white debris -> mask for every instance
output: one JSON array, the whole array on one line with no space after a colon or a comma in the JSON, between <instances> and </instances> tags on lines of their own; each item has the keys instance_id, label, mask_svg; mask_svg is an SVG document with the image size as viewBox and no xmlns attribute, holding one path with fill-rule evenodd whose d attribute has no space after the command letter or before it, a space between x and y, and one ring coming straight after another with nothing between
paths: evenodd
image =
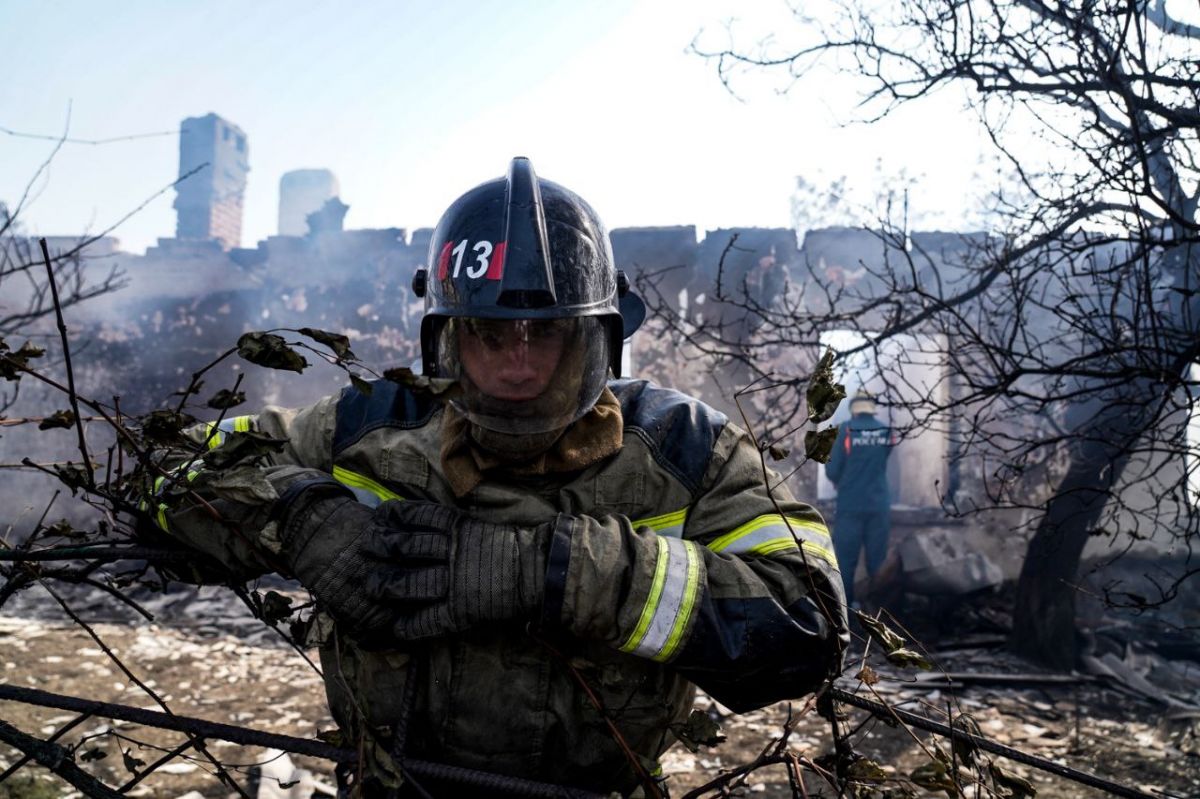
<instances>
[{"instance_id":1,"label":"white debris","mask_svg":"<svg viewBox=\"0 0 1200 799\"><path fill-rule=\"evenodd\" d=\"M288 755L279 750L268 749L265 753L264 762L251 771L258 774L259 782L255 799L307 799L312 795L314 788L314 781L310 771L297 768Z\"/></svg>"},{"instance_id":2,"label":"white debris","mask_svg":"<svg viewBox=\"0 0 1200 799\"><path fill-rule=\"evenodd\" d=\"M182 774L191 773L197 771L199 767L192 763L182 761L164 764L155 771L170 774Z\"/></svg>"}]
</instances>

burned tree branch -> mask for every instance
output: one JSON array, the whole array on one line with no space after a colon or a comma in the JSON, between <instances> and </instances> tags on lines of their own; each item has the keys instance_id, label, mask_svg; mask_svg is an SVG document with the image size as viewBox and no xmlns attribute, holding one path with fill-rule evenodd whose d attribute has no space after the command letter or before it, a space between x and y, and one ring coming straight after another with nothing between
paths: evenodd
<instances>
[{"instance_id":1,"label":"burned tree branch","mask_svg":"<svg viewBox=\"0 0 1200 799\"><path fill-rule=\"evenodd\" d=\"M83 464L87 465L91 464L75 382L75 377L71 357L71 349L67 329L63 315L62 306L45 237L39 238L39 242L47 274L47 282L51 293L57 328L62 346L62 352L67 378L68 398L74 418L79 450ZM90 466L86 471L88 488L95 488L95 476Z\"/></svg>"},{"instance_id":2,"label":"burned tree branch","mask_svg":"<svg viewBox=\"0 0 1200 799\"><path fill-rule=\"evenodd\" d=\"M134 546L110 546L99 544L68 547L60 547L30 551L8 550L0 549L0 562L36 562L82 560L109 562L125 560L148 560L158 562L181 562L195 557L184 551Z\"/></svg>"},{"instance_id":3,"label":"burned tree branch","mask_svg":"<svg viewBox=\"0 0 1200 799\"><path fill-rule=\"evenodd\" d=\"M91 626L78 617L61 596L56 592L43 580L39 579L41 585L62 608L67 615L79 626L83 629L125 676L156 702L169 716L173 714L162 697L132 672L129 668L112 650L95 631ZM192 740L193 746L214 766L219 779L245 799L249 799L245 791L233 778L219 761L209 753L197 740Z\"/></svg>"},{"instance_id":4,"label":"burned tree branch","mask_svg":"<svg viewBox=\"0 0 1200 799\"><path fill-rule=\"evenodd\" d=\"M45 743L52 744L59 740L62 736L79 725L92 717L90 713L82 713L72 720L55 731L49 738L45 739ZM0 783L2 783L18 771L25 765L33 759L33 755L26 754L0 774Z\"/></svg>"},{"instance_id":5,"label":"burned tree branch","mask_svg":"<svg viewBox=\"0 0 1200 799\"><path fill-rule=\"evenodd\" d=\"M196 739L215 738L245 745L277 749L343 763L354 763L359 755L353 749L338 747L319 741L266 732L184 716L55 694L35 689L0 683L0 700L16 701L182 732ZM549 799L598 799L597 795L576 789L495 775L468 769L406 758L405 766L417 776L483 788L519 796L542 797Z\"/></svg>"},{"instance_id":6,"label":"burned tree branch","mask_svg":"<svg viewBox=\"0 0 1200 799\"><path fill-rule=\"evenodd\" d=\"M85 795L94 799L124 799L122 794L108 787L78 767L67 750L60 746L25 734L5 721L0 720L0 740L20 751L66 781Z\"/></svg>"}]
</instances>

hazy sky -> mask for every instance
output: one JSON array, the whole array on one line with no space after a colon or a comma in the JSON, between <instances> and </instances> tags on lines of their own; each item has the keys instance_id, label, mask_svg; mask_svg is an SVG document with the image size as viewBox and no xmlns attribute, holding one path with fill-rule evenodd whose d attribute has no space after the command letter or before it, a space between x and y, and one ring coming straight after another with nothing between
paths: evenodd
<instances>
[{"instance_id":1,"label":"hazy sky","mask_svg":"<svg viewBox=\"0 0 1200 799\"><path fill-rule=\"evenodd\" d=\"M855 85L822 72L781 94L779 76L742 80L735 98L720 84L713 64L685 51L696 35L713 45L726 41L728 22L743 45L796 25L782 0L668 0L412 2L191 2L0 0L0 27L7 75L0 84L0 127L24 133L60 134L70 113L70 136L94 140L166 131L168 135L98 145L68 144L59 152L22 219L32 234L59 235L104 229L177 176L179 120L216 111L248 133L250 167L242 245L276 233L279 178L290 169L324 167L338 175L349 228L431 226L448 203L467 188L504 172L512 155L529 155L538 173L575 189L595 206L610 226L694 224L703 229L736 225L789 226L796 176L821 184L844 174L864 199L875 189L877 161L887 174L903 170L921 178L918 206L943 227L956 227L983 145L958 96L943 95L873 128L839 125L852 117ZM0 133L0 199L14 204L54 143ZM171 191L114 231L126 250L138 251L175 231Z\"/></svg>"}]
</instances>

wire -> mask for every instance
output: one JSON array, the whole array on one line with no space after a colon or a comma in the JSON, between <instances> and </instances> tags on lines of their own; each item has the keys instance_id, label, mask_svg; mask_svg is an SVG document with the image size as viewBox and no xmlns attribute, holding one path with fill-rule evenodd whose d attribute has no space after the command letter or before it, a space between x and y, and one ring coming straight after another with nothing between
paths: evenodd
<instances>
[{"instance_id":1,"label":"wire","mask_svg":"<svg viewBox=\"0 0 1200 799\"><path fill-rule=\"evenodd\" d=\"M977 735L973 735L917 714L867 699L840 688L832 687L831 694L835 700L863 709L885 720L894 720L898 718L905 724L955 740L966 741L980 749L1043 771L1129 799L1162 799L1160 797L1119 784L992 741Z\"/></svg>"}]
</instances>

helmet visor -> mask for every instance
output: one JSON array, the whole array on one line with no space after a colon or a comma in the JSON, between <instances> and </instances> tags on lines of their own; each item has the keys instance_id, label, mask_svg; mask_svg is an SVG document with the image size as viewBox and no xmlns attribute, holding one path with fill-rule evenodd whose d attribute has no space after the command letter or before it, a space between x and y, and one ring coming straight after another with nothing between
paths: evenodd
<instances>
[{"instance_id":1,"label":"helmet visor","mask_svg":"<svg viewBox=\"0 0 1200 799\"><path fill-rule=\"evenodd\" d=\"M452 317L442 327L438 348L438 374L458 380L464 391L451 403L473 423L496 432L512 434L541 433L563 428L589 412L605 386L609 362L608 341L603 321L597 317L578 317L547 319L503 319Z\"/></svg>"}]
</instances>

